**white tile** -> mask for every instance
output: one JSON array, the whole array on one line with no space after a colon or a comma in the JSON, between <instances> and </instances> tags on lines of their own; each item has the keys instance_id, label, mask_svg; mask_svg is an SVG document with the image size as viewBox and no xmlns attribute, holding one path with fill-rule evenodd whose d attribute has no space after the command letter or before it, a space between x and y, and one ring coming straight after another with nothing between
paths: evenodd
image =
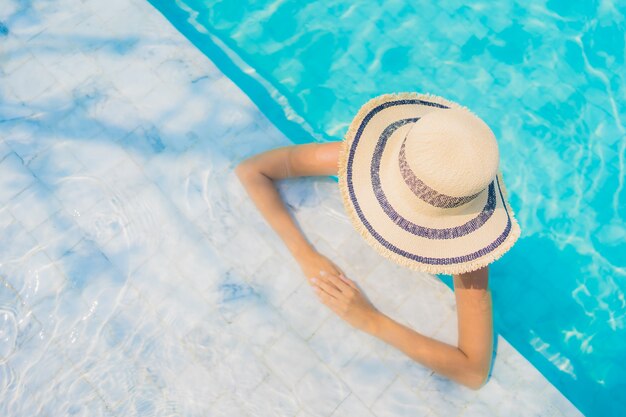
<instances>
[{"instance_id":1,"label":"white tile","mask_svg":"<svg viewBox=\"0 0 626 417\"><path fill-rule=\"evenodd\" d=\"M209 203L206 203L201 207L205 210L193 220L194 223L210 243L215 247L220 247L225 244L237 233L237 229L240 224L240 218L233 213L230 208L224 200L213 198L218 197L215 192L209 191L208 193ZM206 189L211 190L211 186Z\"/></svg>"},{"instance_id":2,"label":"white tile","mask_svg":"<svg viewBox=\"0 0 626 417\"><path fill-rule=\"evenodd\" d=\"M432 336L436 339L443 342L454 346L458 346L458 316L456 310L453 313L449 315L447 319Z\"/></svg>"},{"instance_id":3,"label":"white tile","mask_svg":"<svg viewBox=\"0 0 626 417\"><path fill-rule=\"evenodd\" d=\"M2 263L5 267L14 266L20 264L24 258L28 256L38 249L34 238L24 228L16 219L15 221L12 216L5 219L7 221L2 228L2 234L3 238L0 242L0 259L2 259Z\"/></svg>"},{"instance_id":4,"label":"white tile","mask_svg":"<svg viewBox=\"0 0 626 417\"><path fill-rule=\"evenodd\" d=\"M312 287L308 282L304 282L297 288L281 306L281 314L294 330L297 333L304 339L309 339L326 318L335 313L328 307L322 303L315 293Z\"/></svg>"},{"instance_id":5,"label":"white tile","mask_svg":"<svg viewBox=\"0 0 626 417\"><path fill-rule=\"evenodd\" d=\"M102 185L98 178L84 175L78 175L74 176L70 176L60 179L53 189L57 197L65 209L75 217L79 217L86 213L98 205L99 208L109 203L106 202L107 194L107 190Z\"/></svg>"},{"instance_id":6,"label":"white tile","mask_svg":"<svg viewBox=\"0 0 626 417\"><path fill-rule=\"evenodd\" d=\"M84 377L98 389L98 392L108 404L116 404L128 397L128 392L134 389L135 386L140 383L141 376L137 374L137 370L133 361L117 351L111 351L94 364L95 365L84 373Z\"/></svg>"},{"instance_id":7,"label":"white tile","mask_svg":"<svg viewBox=\"0 0 626 417\"><path fill-rule=\"evenodd\" d=\"M215 253L213 248L201 238L188 246L185 252L179 259L171 261L173 266L180 274L183 279L203 294L211 294L227 272L227 265L224 264Z\"/></svg>"},{"instance_id":8,"label":"white tile","mask_svg":"<svg viewBox=\"0 0 626 417\"><path fill-rule=\"evenodd\" d=\"M338 250L344 246L347 238L350 237L354 238L358 237L348 219L343 212L339 212L336 208L327 204L323 204L309 216L305 220L311 230L314 230L316 235L325 240L334 250Z\"/></svg>"},{"instance_id":9,"label":"white tile","mask_svg":"<svg viewBox=\"0 0 626 417\"><path fill-rule=\"evenodd\" d=\"M176 282L174 277L170 277L173 288L159 303L153 305L153 308L164 325L169 328L171 333L177 337L182 337L192 330L197 323L204 319L210 313L215 313L215 308L212 306L194 289Z\"/></svg>"},{"instance_id":10,"label":"white tile","mask_svg":"<svg viewBox=\"0 0 626 417\"><path fill-rule=\"evenodd\" d=\"M262 298L276 307L280 307L285 300L301 285L306 282L304 276L300 270L287 263L281 258L277 256L271 256L251 275L248 276L249 282Z\"/></svg>"},{"instance_id":11,"label":"white tile","mask_svg":"<svg viewBox=\"0 0 626 417\"><path fill-rule=\"evenodd\" d=\"M410 294L396 310L394 315L400 319L405 321L415 330L427 336L432 337L455 312L443 303L435 292L424 290L420 291L415 291Z\"/></svg>"},{"instance_id":12,"label":"white tile","mask_svg":"<svg viewBox=\"0 0 626 417\"><path fill-rule=\"evenodd\" d=\"M113 18L118 18L124 15L124 11L129 8L129 7L132 2L125 0L109 0L105 3L98 1L90 0L85 3L85 9L94 14L99 16L103 21L106 21Z\"/></svg>"},{"instance_id":13,"label":"white tile","mask_svg":"<svg viewBox=\"0 0 626 417\"><path fill-rule=\"evenodd\" d=\"M430 369L412 360L402 371L399 371L399 378L403 380L412 390L418 389L427 382L426 381L435 373ZM392 359L388 361L393 369L398 369L399 362Z\"/></svg>"},{"instance_id":14,"label":"white tile","mask_svg":"<svg viewBox=\"0 0 626 417\"><path fill-rule=\"evenodd\" d=\"M95 62L100 71L104 74L111 74L125 69L132 64L132 56L129 60L129 56L124 54L112 53L109 48L99 48L101 49L92 50L87 52L83 51L88 56L94 59ZM82 51L74 51L78 53Z\"/></svg>"},{"instance_id":15,"label":"white tile","mask_svg":"<svg viewBox=\"0 0 626 417\"><path fill-rule=\"evenodd\" d=\"M346 385L335 375L328 369L323 366L318 366L308 371L299 382L295 385L294 390L295 394L299 401L302 408L313 416L325 417L331 415L343 400L349 395L350 391Z\"/></svg>"},{"instance_id":16,"label":"white tile","mask_svg":"<svg viewBox=\"0 0 626 417\"><path fill-rule=\"evenodd\" d=\"M510 373L516 375L516 382L514 386L517 390L524 391L531 389L539 392L546 388L549 384L549 383L537 368L536 368L525 358L521 354L511 355L506 357L505 361Z\"/></svg>"},{"instance_id":17,"label":"white tile","mask_svg":"<svg viewBox=\"0 0 626 417\"><path fill-rule=\"evenodd\" d=\"M539 394L543 397L546 398L545 413L551 412L556 415L567 416L581 416L583 415L570 400L563 395L554 385L550 384Z\"/></svg>"},{"instance_id":18,"label":"white tile","mask_svg":"<svg viewBox=\"0 0 626 417\"><path fill-rule=\"evenodd\" d=\"M292 390L271 373L254 391L250 396L248 401L243 402L242 407L252 416L292 417L298 413L298 403L293 394Z\"/></svg>"},{"instance_id":19,"label":"white tile","mask_svg":"<svg viewBox=\"0 0 626 417\"><path fill-rule=\"evenodd\" d=\"M160 14L156 13L150 4L133 1L134 2L127 2L128 6L123 14L123 18L111 18L105 15L105 26L108 32L116 37L123 38L140 36L149 39L157 39L163 41L167 41L165 34L173 35L178 39L178 32L170 31L169 22L159 21ZM163 23L167 24L167 32L163 31L164 27ZM132 55L126 59L133 59Z\"/></svg>"},{"instance_id":20,"label":"white tile","mask_svg":"<svg viewBox=\"0 0 626 417\"><path fill-rule=\"evenodd\" d=\"M90 97L82 97L78 96L72 104L67 107L60 110L57 114L55 122L55 129L59 139L66 138L69 144L77 140L82 141L86 141L102 133L105 127L96 120L92 119L88 110L83 105L85 101L90 100ZM79 94L76 90L72 92L76 95ZM87 93L92 95L92 92Z\"/></svg>"},{"instance_id":21,"label":"white tile","mask_svg":"<svg viewBox=\"0 0 626 417\"><path fill-rule=\"evenodd\" d=\"M364 405L362 401L357 398L354 394L350 394L337 408L333 413L331 417L351 417L355 416L364 417L374 417L374 414Z\"/></svg>"},{"instance_id":22,"label":"white tile","mask_svg":"<svg viewBox=\"0 0 626 417\"><path fill-rule=\"evenodd\" d=\"M186 415L211 415L211 404L219 398L218 394L221 390L212 373L208 370L196 364L192 363L172 377L172 384L176 394L176 398L192 407L186 409L191 413Z\"/></svg>"},{"instance_id":23,"label":"white tile","mask_svg":"<svg viewBox=\"0 0 626 417\"><path fill-rule=\"evenodd\" d=\"M149 123L141 125L135 129L119 139L120 143L135 160L143 163L147 159L154 154L160 153L164 151L166 146L158 129ZM149 177L150 167L146 166ZM160 176L164 174L159 171Z\"/></svg>"},{"instance_id":24,"label":"white tile","mask_svg":"<svg viewBox=\"0 0 626 417\"><path fill-rule=\"evenodd\" d=\"M323 324L317 329L312 337L308 341L309 345L328 366L333 370L338 371L346 365L361 349L366 338L364 334L355 329L335 314L329 316Z\"/></svg>"},{"instance_id":25,"label":"white tile","mask_svg":"<svg viewBox=\"0 0 626 417\"><path fill-rule=\"evenodd\" d=\"M74 220L65 210L59 210L50 216L49 218L30 231L32 235L37 241L37 242L52 260L56 260L73 247L83 238L83 233Z\"/></svg>"},{"instance_id":26,"label":"white tile","mask_svg":"<svg viewBox=\"0 0 626 417\"><path fill-rule=\"evenodd\" d=\"M58 138L53 131L46 127L46 118L40 114L39 117L33 117L24 122L8 123L3 130L6 144L23 160L24 164L28 166L33 158L42 153L54 145Z\"/></svg>"},{"instance_id":27,"label":"white tile","mask_svg":"<svg viewBox=\"0 0 626 417\"><path fill-rule=\"evenodd\" d=\"M20 296L23 302L30 306L37 304L43 298L56 295L67 283L64 277L56 266L44 252L40 250L31 252L24 257L20 259L19 263L14 263L5 264L5 279L13 286Z\"/></svg>"},{"instance_id":28,"label":"white tile","mask_svg":"<svg viewBox=\"0 0 626 417\"><path fill-rule=\"evenodd\" d=\"M365 288L374 290L377 296L373 299L379 302L384 311L390 313L397 310L414 292L422 293L425 290L416 291L419 283L416 272L406 270L396 266L387 261L378 264L375 269L371 270L366 279ZM435 295L431 293L430 295L431 299Z\"/></svg>"},{"instance_id":29,"label":"white tile","mask_svg":"<svg viewBox=\"0 0 626 417\"><path fill-rule=\"evenodd\" d=\"M345 262L342 268L349 278L363 282L372 271L375 270L380 263L384 262L384 258L380 255L359 236L351 235L342 243L340 253Z\"/></svg>"},{"instance_id":30,"label":"white tile","mask_svg":"<svg viewBox=\"0 0 626 417\"><path fill-rule=\"evenodd\" d=\"M245 229L247 230L240 229L224 247L217 248L219 255L223 256L224 260L248 275L253 273L269 258L274 255L272 249L267 245L266 240L262 237L255 230Z\"/></svg>"},{"instance_id":31,"label":"white tile","mask_svg":"<svg viewBox=\"0 0 626 417\"><path fill-rule=\"evenodd\" d=\"M174 291L176 285L180 285L182 280L180 276L177 272L161 254L155 254L135 270L129 274L129 281L142 295L152 306L157 306L165 298Z\"/></svg>"},{"instance_id":32,"label":"white tile","mask_svg":"<svg viewBox=\"0 0 626 417\"><path fill-rule=\"evenodd\" d=\"M51 192L46 187L39 183L35 182L10 202L9 206L12 213L17 220L21 222L28 231L33 229L61 209L61 205Z\"/></svg>"},{"instance_id":33,"label":"white tile","mask_svg":"<svg viewBox=\"0 0 626 417\"><path fill-rule=\"evenodd\" d=\"M478 400L476 400L467 404L466 408L464 410L459 416L466 417L480 417L484 416L486 417L491 416L495 417L500 415L493 409L483 402Z\"/></svg>"},{"instance_id":34,"label":"white tile","mask_svg":"<svg viewBox=\"0 0 626 417\"><path fill-rule=\"evenodd\" d=\"M224 320L230 323L234 321L238 315L247 309L251 308L261 301L259 294L254 291L254 288L249 285L233 268L225 272L220 278L220 280L213 285L207 290L203 292L203 296L211 303L217 306L217 312Z\"/></svg>"},{"instance_id":35,"label":"white tile","mask_svg":"<svg viewBox=\"0 0 626 417\"><path fill-rule=\"evenodd\" d=\"M151 91L162 81L157 77L153 73L145 63L137 62L133 62L130 66L113 73L109 73L108 77L117 90L120 91L123 96L128 98L132 102L139 100Z\"/></svg>"},{"instance_id":36,"label":"white tile","mask_svg":"<svg viewBox=\"0 0 626 417\"><path fill-rule=\"evenodd\" d=\"M212 72L205 66L189 60L173 55L172 57L163 61L154 69L157 75L164 81L174 86L189 86L189 84L193 84L198 80L204 77L211 79L215 78L216 74Z\"/></svg>"},{"instance_id":37,"label":"white tile","mask_svg":"<svg viewBox=\"0 0 626 417\"><path fill-rule=\"evenodd\" d=\"M245 342L239 333L227 323L219 317L215 317L215 313L210 313L202 320L196 323L192 329L181 339L181 344L185 350L189 351L196 360L199 365L204 367L210 371L218 365L227 356L234 351Z\"/></svg>"},{"instance_id":38,"label":"white tile","mask_svg":"<svg viewBox=\"0 0 626 417\"><path fill-rule=\"evenodd\" d=\"M158 249L156 245L145 241L145 238L135 233L135 228L133 223L124 224L124 218L117 217L105 212L104 215L96 219L99 229L98 233L101 233L104 243L101 244L101 249L104 254L119 271L126 276L130 275L134 271L150 257L156 253Z\"/></svg>"},{"instance_id":39,"label":"white tile","mask_svg":"<svg viewBox=\"0 0 626 417\"><path fill-rule=\"evenodd\" d=\"M300 337L290 332L285 332L278 340L264 355L266 363L273 373L289 386L294 386L312 367L323 366L314 353Z\"/></svg>"},{"instance_id":40,"label":"white tile","mask_svg":"<svg viewBox=\"0 0 626 417\"><path fill-rule=\"evenodd\" d=\"M101 176L101 180L111 189L123 194L127 192L133 195L144 194L150 193L150 198L148 201L153 204L159 201L163 201L163 196L159 194L159 190L146 176L141 166L136 163L128 154L126 157L120 156L118 164L114 166L108 171ZM143 196L147 198L148 194Z\"/></svg>"},{"instance_id":41,"label":"white tile","mask_svg":"<svg viewBox=\"0 0 626 417\"><path fill-rule=\"evenodd\" d=\"M107 92L102 98L90 106L88 114L104 126L104 133L101 135L103 140L110 141L114 141L122 138L126 136L140 125L145 122L136 106L127 99L116 92Z\"/></svg>"},{"instance_id":42,"label":"white tile","mask_svg":"<svg viewBox=\"0 0 626 417\"><path fill-rule=\"evenodd\" d=\"M35 97L27 101L28 105L36 109L61 108L71 102L72 97L71 90L59 82L55 80L51 86ZM47 67L46 63L42 62L41 64Z\"/></svg>"},{"instance_id":43,"label":"white tile","mask_svg":"<svg viewBox=\"0 0 626 417\"><path fill-rule=\"evenodd\" d=\"M377 399L396 378L396 374L370 349L365 348L361 350L340 372L340 377L344 380L351 390L366 406L371 407Z\"/></svg>"},{"instance_id":44,"label":"white tile","mask_svg":"<svg viewBox=\"0 0 626 417\"><path fill-rule=\"evenodd\" d=\"M427 398L422 396L416 391L409 389L402 380L396 379L375 402L371 409L377 417L402 416L428 416L431 412L431 406ZM446 414L441 410L437 410L440 415L456 415L454 414Z\"/></svg>"},{"instance_id":45,"label":"white tile","mask_svg":"<svg viewBox=\"0 0 626 417\"><path fill-rule=\"evenodd\" d=\"M270 372L261 359L247 346L242 344L234 348L232 352L212 369L211 372L215 379L219 384L221 389L236 395L243 400L247 399L254 390L269 376Z\"/></svg>"},{"instance_id":46,"label":"white tile","mask_svg":"<svg viewBox=\"0 0 626 417\"><path fill-rule=\"evenodd\" d=\"M32 184L35 180L31 172L25 167L20 157L14 153L9 153L0 163L0 204L6 204L14 197Z\"/></svg>"},{"instance_id":47,"label":"white tile","mask_svg":"<svg viewBox=\"0 0 626 417\"><path fill-rule=\"evenodd\" d=\"M104 137L100 136L93 141L72 144L70 150L85 168L84 174L100 178L106 172L130 158L120 146Z\"/></svg>"},{"instance_id":48,"label":"white tile","mask_svg":"<svg viewBox=\"0 0 626 417\"><path fill-rule=\"evenodd\" d=\"M481 387L479 391L476 395L476 398L480 399L482 402L494 410L496 410L496 405L505 398L509 396L510 389L504 386L497 380L493 378L489 378L485 385Z\"/></svg>"},{"instance_id":49,"label":"white tile","mask_svg":"<svg viewBox=\"0 0 626 417\"><path fill-rule=\"evenodd\" d=\"M315 417L312 414L305 410L301 409L296 415L295 417Z\"/></svg>"},{"instance_id":50,"label":"white tile","mask_svg":"<svg viewBox=\"0 0 626 417\"><path fill-rule=\"evenodd\" d=\"M403 380L411 389L416 389L432 374L432 370L417 362L401 351L392 345L381 341L378 338L373 340L381 343L376 343L375 348L376 353L387 366L399 375L399 378Z\"/></svg>"},{"instance_id":51,"label":"white tile","mask_svg":"<svg viewBox=\"0 0 626 417\"><path fill-rule=\"evenodd\" d=\"M3 64L0 66L0 70L3 74L10 74L29 60L33 59L33 56L25 45L23 39L10 31L6 37L3 37L3 47L0 51L0 62Z\"/></svg>"},{"instance_id":52,"label":"white tile","mask_svg":"<svg viewBox=\"0 0 626 417\"><path fill-rule=\"evenodd\" d=\"M102 252L95 242L84 237L80 242L68 250L59 260L58 266L67 277L71 287L81 290L89 284L90 279L98 277L101 274L111 270L114 267Z\"/></svg>"},{"instance_id":53,"label":"white tile","mask_svg":"<svg viewBox=\"0 0 626 417\"><path fill-rule=\"evenodd\" d=\"M84 171L85 168L70 151L69 147L64 142L59 140L57 144L38 154L29 161L27 166L40 181L49 186L52 191L54 191L54 186L61 180L69 176L76 175Z\"/></svg>"},{"instance_id":54,"label":"white tile","mask_svg":"<svg viewBox=\"0 0 626 417\"><path fill-rule=\"evenodd\" d=\"M51 399L42 408L40 412L47 414L64 414L71 409L75 413L85 412L93 412L96 407L101 409L104 405L98 396L98 392L95 389L93 384L88 381L76 371L68 368L67 372L62 372L62 379L53 384L46 394ZM68 407L67 398L75 396L85 401L75 408Z\"/></svg>"},{"instance_id":55,"label":"white tile","mask_svg":"<svg viewBox=\"0 0 626 417\"><path fill-rule=\"evenodd\" d=\"M516 399L508 398L502 401L495 407L494 411L494 415L500 416L503 415L514 417L540 417L544 415L538 413L539 409L532 404L519 403Z\"/></svg>"},{"instance_id":56,"label":"white tile","mask_svg":"<svg viewBox=\"0 0 626 417\"><path fill-rule=\"evenodd\" d=\"M430 406L440 414L445 415L456 415L470 402L474 400L477 396L477 391L470 389L439 374L433 373L419 386L418 391L422 397L428 399ZM445 413L438 410L445 410Z\"/></svg>"},{"instance_id":57,"label":"white tile","mask_svg":"<svg viewBox=\"0 0 626 417\"><path fill-rule=\"evenodd\" d=\"M36 408L41 407L42 401L46 400L46 396L41 394L46 392L52 382L59 382L59 376L67 371L68 365L63 359L62 347L52 345L48 345L46 350L41 348L41 344L49 341L38 338L34 338L22 344L21 348L16 350L7 363L13 370L17 374L22 375L22 381L21 388L26 392L31 394L32 401L36 403ZM21 413L23 404L15 404ZM40 395L35 397L38 392Z\"/></svg>"},{"instance_id":58,"label":"white tile","mask_svg":"<svg viewBox=\"0 0 626 417\"><path fill-rule=\"evenodd\" d=\"M242 408L239 401L235 400L232 396L228 395L222 395L216 402L212 404L211 411L211 415L218 417L227 417L238 416L245 417L249 415Z\"/></svg>"},{"instance_id":59,"label":"white tile","mask_svg":"<svg viewBox=\"0 0 626 417\"><path fill-rule=\"evenodd\" d=\"M66 24L55 27L55 33L64 34L68 39L73 40L76 50L86 53L89 53L104 46L110 38L110 32L98 15L89 14L82 18L78 18L73 25ZM70 46L68 49L75 51Z\"/></svg>"},{"instance_id":60,"label":"white tile","mask_svg":"<svg viewBox=\"0 0 626 417\"><path fill-rule=\"evenodd\" d=\"M161 118L170 118L172 113L184 111L181 107L188 98L188 85L183 86L167 84L160 84L155 88L143 97L133 100L133 105L140 116L148 120L161 120Z\"/></svg>"},{"instance_id":61,"label":"white tile","mask_svg":"<svg viewBox=\"0 0 626 417\"><path fill-rule=\"evenodd\" d=\"M289 325L285 320L270 304L261 302L254 304L236 317L231 326L234 332L241 335L256 353L261 353L275 343L280 336L289 329Z\"/></svg>"},{"instance_id":62,"label":"white tile","mask_svg":"<svg viewBox=\"0 0 626 417\"><path fill-rule=\"evenodd\" d=\"M84 54L80 52L76 52L72 54L68 54L63 58L47 68L50 73L60 82L68 88L73 88L84 82L90 78L102 74L102 72L92 56Z\"/></svg>"},{"instance_id":63,"label":"white tile","mask_svg":"<svg viewBox=\"0 0 626 417\"><path fill-rule=\"evenodd\" d=\"M4 139L0 139L0 161L2 161L6 156L12 152L12 149L7 143Z\"/></svg>"},{"instance_id":64,"label":"white tile","mask_svg":"<svg viewBox=\"0 0 626 417\"><path fill-rule=\"evenodd\" d=\"M521 387L512 391L510 396L495 406L498 412L501 411L503 406L507 401L512 403L525 404L524 409L526 415L533 415L538 416L549 415L555 412L555 408L551 403L551 399L544 395L542 395L542 391L531 387L525 389Z\"/></svg>"},{"instance_id":65,"label":"white tile","mask_svg":"<svg viewBox=\"0 0 626 417\"><path fill-rule=\"evenodd\" d=\"M52 75L35 57L28 60L23 64L18 67L4 80L10 87L13 93L22 101L27 103L41 94L46 90L52 87L57 81Z\"/></svg>"}]
</instances>

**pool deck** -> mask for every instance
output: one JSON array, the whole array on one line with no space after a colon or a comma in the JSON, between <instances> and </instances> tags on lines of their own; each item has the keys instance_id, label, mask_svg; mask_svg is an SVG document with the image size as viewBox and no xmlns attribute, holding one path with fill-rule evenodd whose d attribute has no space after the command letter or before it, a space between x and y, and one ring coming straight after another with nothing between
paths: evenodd
<instances>
[{"instance_id":1,"label":"pool deck","mask_svg":"<svg viewBox=\"0 0 626 417\"><path fill-rule=\"evenodd\" d=\"M68 0L39 2L10 0L0 3L0 193L0 316L5 337L0 343L0 415L112 415L385 417L390 416L573 416L582 414L500 335L492 373L486 386L475 392L436 375L389 346L348 326L317 300L295 262L249 200L232 171L237 162L252 154L291 143L247 97L145 0ZM279 189L304 231L318 249L343 267L382 311L428 336L456 344L457 328L454 294L436 278L402 269L376 255L351 227L342 207L336 182L323 177L280 181Z\"/></svg>"}]
</instances>

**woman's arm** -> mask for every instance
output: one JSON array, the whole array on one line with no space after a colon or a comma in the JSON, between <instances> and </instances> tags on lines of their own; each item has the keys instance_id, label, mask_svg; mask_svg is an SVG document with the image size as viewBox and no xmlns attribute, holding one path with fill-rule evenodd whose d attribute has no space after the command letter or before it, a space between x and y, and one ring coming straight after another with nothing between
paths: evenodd
<instances>
[{"instance_id":1,"label":"woman's arm","mask_svg":"<svg viewBox=\"0 0 626 417\"><path fill-rule=\"evenodd\" d=\"M493 345L492 301L488 285L488 267L479 270L454 276L455 295L457 306L458 328L458 347L425 336L380 314L373 328L373 335L393 345L415 360L431 369L472 389L479 389L486 381L491 364Z\"/></svg>"},{"instance_id":2,"label":"woman's arm","mask_svg":"<svg viewBox=\"0 0 626 417\"><path fill-rule=\"evenodd\" d=\"M413 359L435 371L473 389L477 389L484 384L490 368L493 344L491 295L488 288L488 267L473 272L454 276L455 295L457 302L459 337L458 347L425 336L396 322L378 311L368 302L354 283L345 277L342 282L338 276L342 271L328 259L316 251L303 235L283 203L272 181L284 178L309 175L331 175L337 173L337 159L340 141L322 144L296 145L274 149L248 158L236 167L236 174L261 213L281 238L300 265L310 282L314 283L323 302L348 322L396 347ZM326 274L317 275L324 270ZM351 284L349 289L345 283Z\"/></svg>"},{"instance_id":3,"label":"woman's arm","mask_svg":"<svg viewBox=\"0 0 626 417\"><path fill-rule=\"evenodd\" d=\"M274 149L255 155L238 164L235 169L235 173L262 215L283 241L301 267L308 278L318 275L321 270L331 273L340 272L340 269L324 256L318 253L315 249L307 240L286 208L275 186L274 181L290 177L324 175L332 175L337 173L337 158L341 141L320 144L312 143L308 144L287 146Z\"/></svg>"},{"instance_id":4,"label":"woman's arm","mask_svg":"<svg viewBox=\"0 0 626 417\"><path fill-rule=\"evenodd\" d=\"M488 283L488 267L479 270L454 276L455 294L457 305L459 339L457 347L423 335L397 322L375 309L364 297L354 282L344 277L329 276L332 285L322 282L315 283L322 301L349 323L392 345L414 360L442 375L447 377L472 389L479 389L486 381L491 364L493 345L492 303Z\"/></svg>"}]
</instances>

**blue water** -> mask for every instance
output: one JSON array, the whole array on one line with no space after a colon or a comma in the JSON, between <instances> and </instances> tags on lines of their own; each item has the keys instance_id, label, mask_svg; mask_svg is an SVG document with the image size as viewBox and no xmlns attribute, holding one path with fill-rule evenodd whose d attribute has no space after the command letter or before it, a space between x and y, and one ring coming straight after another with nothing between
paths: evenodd
<instances>
[{"instance_id":1,"label":"blue water","mask_svg":"<svg viewBox=\"0 0 626 417\"><path fill-rule=\"evenodd\" d=\"M626 85L624 81L625 5L609 1L536 1L524 6L511 1L488 2L334 1L254 1L150 0L171 22L219 65L295 143L340 140L358 108L370 98L385 92L418 91L444 96L468 106L491 126L499 140L502 170L509 189L510 200L522 227L522 237L510 252L493 265L491 279L496 330L508 340L586 415L618 416L626 406L626 368L626 333L624 329L626 261L626 193L624 183L626 139Z\"/></svg>"}]
</instances>

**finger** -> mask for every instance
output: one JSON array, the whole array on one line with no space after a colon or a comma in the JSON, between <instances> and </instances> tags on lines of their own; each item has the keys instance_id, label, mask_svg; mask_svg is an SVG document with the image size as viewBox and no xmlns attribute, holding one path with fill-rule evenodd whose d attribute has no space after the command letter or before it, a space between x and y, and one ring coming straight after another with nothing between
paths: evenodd
<instances>
[{"instance_id":1,"label":"finger","mask_svg":"<svg viewBox=\"0 0 626 417\"><path fill-rule=\"evenodd\" d=\"M330 273L326 270L320 270L318 276L321 281L328 281L328 276L333 274L331 273Z\"/></svg>"},{"instance_id":2,"label":"finger","mask_svg":"<svg viewBox=\"0 0 626 417\"><path fill-rule=\"evenodd\" d=\"M330 278L331 276L335 276L335 274L334 272L330 272L326 270L320 270L319 275L317 282L325 282L329 284L332 282Z\"/></svg>"},{"instance_id":3,"label":"finger","mask_svg":"<svg viewBox=\"0 0 626 417\"><path fill-rule=\"evenodd\" d=\"M342 293L348 292L347 291L352 289L345 281L337 276L330 275L329 279L333 285L334 284Z\"/></svg>"},{"instance_id":4,"label":"finger","mask_svg":"<svg viewBox=\"0 0 626 417\"><path fill-rule=\"evenodd\" d=\"M345 273L342 269L335 265L336 271L337 272L336 275L341 276L339 275L344 275L345 277Z\"/></svg>"},{"instance_id":5,"label":"finger","mask_svg":"<svg viewBox=\"0 0 626 417\"><path fill-rule=\"evenodd\" d=\"M329 294L332 298L337 298L342 296L342 292L337 288L335 286L328 282L322 281L318 281L315 285L323 292Z\"/></svg>"},{"instance_id":6,"label":"finger","mask_svg":"<svg viewBox=\"0 0 626 417\"><path fill-rule=\"evenodd\" d=\"M328 278L324 278L317 276L319 277L311 277L311 279L309 281L310 284L315 287L316 286L321 282L325 282L325 283L329 284Z\"/></svg>"},{"instance_id":7,"label":"finger","mask_svg":"<svg viewBox=\"0 0 626 417\"><path fill-rule=\"evenodd\" d=\"M316 287L316 292L321 301L332 310L337 314L341 314L342 308L341 309L342 304L336 299L331 296L320 289Z\"/></svg>"},{"instance_id":8,"label":"finger","mask_svg":"<svg viewBox=\"0 0 626 417\"><path fill-rule=\"evenodd\" d=\"M320 288L316 286L314 289L319 299L325 304L327 304L331 302L334 298Z\"/></svg>"},{"instance_id":9,"label":"finger","mask_svg":"<svg viewBox=\"0 0 626 417\"><path fill-rule=\"evenodd\" d=\"M329 276L337 276L337 277L342 273L337 267L333 267L329 270L321 270L320 272L320 276L328 282L330 282L330 280Z\"/></svg>"},{"instance_id":10,"label":"finger","mask_svg":"<svg viewBox=\"0 0 626 417\"><path fill-rule=\"evenodd\" d=\"M323 281L320 281L316 283L317 287L319 288L324 292L335 298L341 297L343 295L341 291L333 285Z\"/></svg>"},{"instance_id":11,"label":"finger","mask_svg":"<svg viewBox=\"0 0 626 417\"><path fill-rule=\"evenodd\" d=\"M343 273L339 275L340 278L355 290L358 289L355 283L344 275Z\"/></svg>"},{"instance_id":12,"label":"finger","mask_svg":"<svg viewBox=\"0 0 626 417\"><path fill-rule=\"evenodd\" d=\"M315 283L313 282L320 281L327 281L328 279L327 277L329 274L327 270L322 269L320 270L319 270L316 276L314 276L310 277L309 281Z\"/></svg>"}]
</instances>

